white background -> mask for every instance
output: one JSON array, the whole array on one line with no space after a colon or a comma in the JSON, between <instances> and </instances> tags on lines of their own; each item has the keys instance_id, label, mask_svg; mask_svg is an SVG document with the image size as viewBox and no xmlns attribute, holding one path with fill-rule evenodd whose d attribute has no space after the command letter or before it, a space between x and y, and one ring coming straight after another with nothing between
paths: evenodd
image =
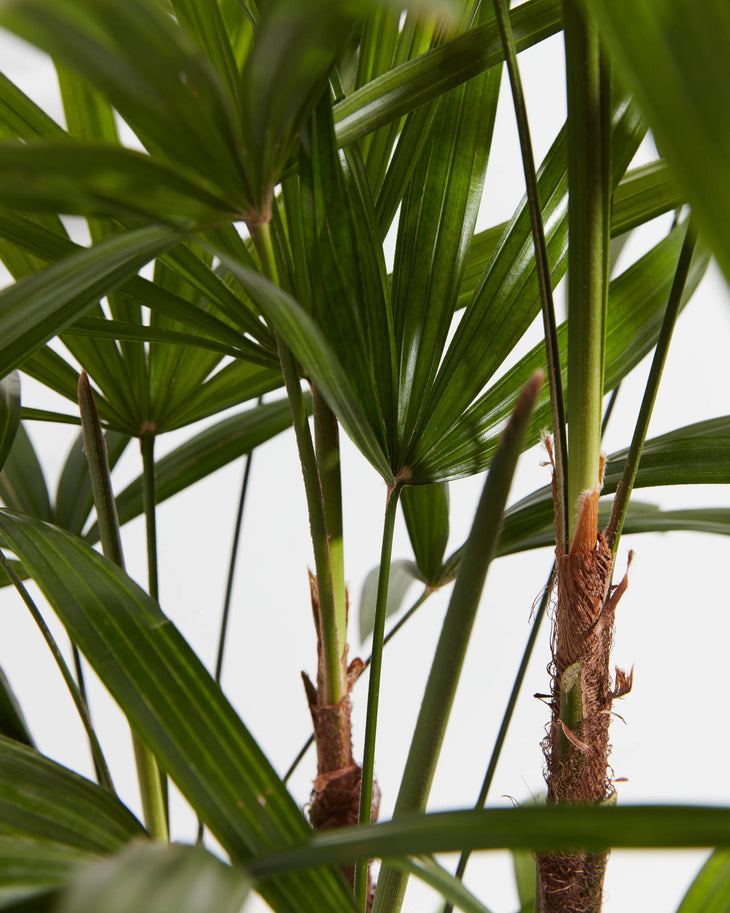
<instances>
[{"instance_id":1,"label":"white background","mask_svg":"<svg viewBox=\"0 0 730 913\"><path fill-rule=\"evenodd\" d=\"M621 802L728 802L725 694L730 621L727 592L728 540L708 535L673 534L624 537L618 566L623 567L629 547L635 550L629 589L618 610L614 660L625 669L635 665L634 690L617 708L625 721L612 724L613 760ZM304 499L293 436L288 432L255 452L223 679L225 691L282 775L311 731L299 670L315 671L315 646L308 598L307 567L312 564ZM531 608L541 593L552 559L549 548L497 561L490 571L431 799L431 809L468 808L475 801L528 633ZM162 606L212 669L242 465L233 465L158 509ZM649 436L728 412L727 354L730 337L730 297L714 266L679 322ZM0 594L0 662L18 694L40 749L63 763L90 775L87 743L52 661L20 601L9 592ZM377 773L382 793L381 820L391 811L448 596L437 593L386 650L378 736ZM490 804L510 805L542 791L540 743L549 711L532 694L547 691L548 633L545 627L538 642L491 792ZM610 863L606 886L606 913L647 909L662 913L674 910L705 853L616 853ZM365 575L378 561L385 487L348 441L343 445L347 576L354 607ZM520 56L537 162L544 156L565 116L561 39L555 38ZM522 193L522 173L509 92L500 108L479 228L509 218ZM92 712L119 791L134 810L139 808L129 735L120 714L100 688L92 687ZM52 69L40 55L8 36L0 35L2 70L62 123ZM491 853L473 858L466 881L496 913L511 913L517 906L508 854ZM608 453L628 445L648 369L648 358L624 384L605 442ZM639 497L667 506L727 506L730 486L640 491ZM453 483L450 552L466 538L482 478ZM30 429L53 485L74 433L66 429L35 424ZM538 448L524 454L513 488L512 501L550 480ZM143 585L146 578L143 524L137 519L123 530L128 569ZM621 269L663 236L670 221L666 216L641 231L622 256ZM72 411L70 404L56 402L29 380L23 386L24 405ZM291 782L300 804L307 802L315 761L310 753ZM192 839L196 822L182 803L173 804L173 836ZM366 688L364 677L354 692L356 753L360 753ZM410 886L407 910L436 910L437 902L421 885ZM119 489L142 469L132 446L114 476ZM399 520L393 557L411 557L404 524ZM196 428L160 438L159 454L179 444ZM654 159L654 149L646 142L636 162ZM356 617L352 617L352 656L358 652ZM539 339L539 327L533 327L525 348ZM47 613L61 644L66 637Z\"/></svg>"}]
</instances>

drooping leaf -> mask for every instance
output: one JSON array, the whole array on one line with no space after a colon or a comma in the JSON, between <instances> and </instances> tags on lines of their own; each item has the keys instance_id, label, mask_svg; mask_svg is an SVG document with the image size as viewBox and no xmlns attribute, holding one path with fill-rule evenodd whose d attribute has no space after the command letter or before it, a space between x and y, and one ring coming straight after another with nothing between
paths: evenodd
<instances>
[{"instance_id":1,"label":"drooping leaf","mask_svg":"<svg viewBox=\"0 0 730 913\"><path fill-rule=\"evenodd\" d=\"M237 860L302 838L310 831L304 817L256 743L194 652L159 608L121 569L68 533L11 512L0 512L0 533L25 566L63 622L71 636L159 762L232 858ZM261 894L276 910L293 912L306 896L323 911L341 911L348 901L345 885L333 871L308 870L260 885ZM57 790L58 802L69 802L64 790Z\"/></svg>"},{"instance_id":2,"label":"drooping leaf","mask_svg":"<svg viewBox=\"0 0 730 913\"><path fill-rule=\"evenodd\" d=\"M135 230L114 236L68 257L31 276L26 277L0 294L0 374L8 373L36 349L79 317L99 298L136 274L138 270L157 254L174 244L181 236L170 228L150 227Z\"/></svg>"},{"instance_id":3,"label":"drooping leaf","mask_svg":"<svg viewBox=\"0 0 730 913\"><path fill-rule=\"evenodd\" d=\"M217 195L180 167L176 169L139 152L103 144L39 141L34 143L0 143L0 188L5 206L22 211L108 217L131 221L166 223L184 231L240 218L240 212L221 193Z\"/></svg>"},{"instance_id":4,"label":"drooping leaf","mask_svg":"<svg viewBox=\"0 0 730 913\"><path fill-rule=\"evenodd\" d=\"M295 300L263 277L229 260L224 260L227 266L255 301L271 326L275 328L298 361L322 393L344 428L366 457L388 482L392 482L392 471L388 455L383 448L381 440L382 429L374 430L369 423L364 410L349 381L346 370L314 322Z\"/></svg>"},{"instance_id":5,"label":"drooping leaf","mask_svg":"<svg viewBox=\"0 0 730 913\"><path fill-rule=\"evenodd\" d=\"M0 381L0 471L4 465L13 444L20 422L21 403L20 392L20 380L17 372L13 372Z\"/></svg>"},{"instance_id":6,"label":"drooping leaf","mask_svg":"<svg viewBox=\"0 0 730 913\"><path fill-rule=\"evenodd\" d=\"M35 749L35 744L15 694L3 670L0 667L0 734Z\"/></svg>"},{"instance_id":7,"label":"drooping leaf","mask_svg":"<svg viewBox=\"0 0 730 913\"><path fill-rule=\"evenodd\" d=\"M0 494L5 505L25 512L42 520L53 521L52 508L44 474L31 440L23 425L19 425L10 453L0 474Z\"/></svg>"},{"instance_id":8,"label":"drooping leaf","mask_svg":"<svg viewBox=\"0 0 730 913\"><path fill-rule=\"evenodd\" d=\"M134 841L116 855L86 863L77 873L70 887L63 892L57 907L58 913L140 913L201 913L239 913L249 892L251 882L245 871L226 865L202 846L167 845L149 841Z\"/></svg>"},{"instance_id":9,"label":"drooping leaf","mask_svg":"<svg viewBox=\"0 0 730 913\"><path fill-rule=\"evenodd\" d=\"M134 816L113 794L18 742L0 736L0 836L11 836L53 841L77 849L94 853L104 853L116 850L133 837L145 834L142 827Z\"/></svg>"},{"instance_id":10,"label":"drooping leaf","mask_svg":"<svg viewBox=\"0 0 730 913\"><path fill-rule=\"evenodd\" d=\"M75 71L107 98L152 153L162 150L164 156L196 174L231 203L234 211L244 211L251 201L239 157L240 139L234 110L216 73L199 49L158 3L151 5L140 0L99 4L93 0L30 0L5 4L0 14L0 23L49 53L55 61Z\"/></svg>"},{"instance_id":11,"label":"drooping leaf","mask_svg":"<svg viewBox=\"0 0 730 913\"><path fill-rule=\"evenodd\" d=\"M422 579L417 566L412 561L401 559L391 561L386 608L386 617L398 612L407 593L414 581ZM376 608L376 600L380 567L374 567L366 577L362 589L358 614L360 643L363 643L373 632Z\"/></svg>"},{"instance_id":12,"label":"drooping leaf","mask_svg":"<svg viewBox=\"0 0 730 913\"><path fill-rule=\"evenodd\" d=\"M403 492L401 501L411 543L419 570L426 583L434 584L438 581L442 568L443 558L449 535L449 498L447 483L437 483L432 485L407 487Z\"/></svg>"}]
</instances>

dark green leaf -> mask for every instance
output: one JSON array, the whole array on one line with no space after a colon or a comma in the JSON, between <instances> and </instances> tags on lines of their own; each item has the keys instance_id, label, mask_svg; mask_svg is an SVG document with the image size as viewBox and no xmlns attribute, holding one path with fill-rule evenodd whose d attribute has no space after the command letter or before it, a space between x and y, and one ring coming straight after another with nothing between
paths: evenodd
<instances>
[{"instance_id":1,"label":"dark green leaf","mask_svg":"<svg viewBox=\"0 0 730 913\"><path fill-rule=\"evenodd\" d=\"M309 271L309 294L313 319L342 364L348 366L347 376L372 428L379 429L380 447L388 450L388 432L393 426L393 378L395 374L395 342L382 245L374 226L375 218L367 184L357 154L353 152L343 167L335 145L328 97L322 97L303 141L308 151L303 155L300 180L302 233Z\"/></svg>"},{"instance_id":2,"label":"dark green leaf","mask_svg":"<svg viewBox=\"0 0 730 913\"><path fill-rule=\"evenodd\" d=\"M17 432L20 421L21 408L20 389L20 380L17 372L13 372L0 381L0 470L3 467L10 451Z\"/></svg>"},{"instance_id":3,"label":"dark green leaf","mask_svg":"<svg viewBox=\"0 0 730 913\"><path fill-rule=\"evenodd\" d=\"M30 139L35 138L58 139L66 136L65 131L45 112L38 106L1 72L0 74L0 136L7 138L15 138Z\"/></svg>"},{"instance_id":4,"label":"dark green leaf","mask_svg":"<svg viewBox=\"0 0 730 913\"><path fill-rule=\"evenodd\" d=\"M377 858L483 849L526 849L540 852L577 849L599 852L608 848L653 848L728 847L730 843L730 809L725 807L640 805L615 807L565 805L540 808L529 807L481 809L413 815L377 825L339 830L314 836L301 847L262 858L248 865L249 872L256 877L268 876L307 865L345 863L366 857Z\"/></svg>"},{"instance_id":5,"label":"dark green leaf","mask_svg":"<svg viewBox=\"0 0 730 913\"><path fill-rule=\"evenodd\" d=\"M79 317L99 298L136 274L138 270L156 255L179 240L179 234L168 228L148 227L114 236L68 257L31 276L20 280L13 286L0 293L0 374L6 374L36 349Z\"/></svg>"},{"instance_id":6,"label":"dark green leaf","mask_svg":"<svg viewBox=\"0 0 730 913\"><path fill-rule=\"evenodd\" d=\"M72 884L61 896L57 909L58 913L184 913L240 913L251 883L245 872L225 864L201 846L168 845L147 841L134 841L115 856L87 863L79 871Z\"/></svg>"},{"instance_id":7,"label":"dark green leaf","mask_svg":"<svg viewBox=\"0 0 730 913\"><path fill-rule=\"evenodd\" d=\"M133 837L144 833L138 821L113 794L17 742L0 737L0 836L12 836L54 841L78 849L94 853L104 853L116 850ZM48 529L35 521L27 520L29 524Z\"/></svg>"},{"instance_id":8,"label":"dark green leaf","mask_svg":"<svg viewBox=\"0 0 730 913\"><path fill-rule=\"evenodd\" d=\"M375 430L369 425L362 405L354 392L345 369L317 326L295 300L263 277L226 259L226 264L255 301L271 326L275 327L285 343L322 393L347 433L387 482L392 482L392 472L388 455L384 452L380 439L382 429Z\"/></svg>"},{"instance_id":9,"label":"dark green leaf","mask_svg":"<svg viewBox=\"0 0 730 913\"><path fill-rule=\"evenodd\" d=\"M25 566L63 622L68 632L164 769L232 858L238 860L304 838L310 830L302 813L229 703L191 648L155 603L118 567L68 533L17 514L0 511L0 533ZM305 896L321 910L340 913L348 900L344 882L332 871L312 870L261 885L261 894L276 910L294 912ZM68 795L61 787L55 791L59 802L69 804Z\"/></svg>"},{"instance_id":10,"label":"dark green leaf","mask_svg":"<svg viewBox=\"0 0 730 913\"><path fill-rule=\"evenodd\" d=\"M93 506L93 498L87 460L83 447L83 438L80 433L71 445L58 482L54 514L55 523L65 530L80 535L91 513ZM105 436L108 462L110 469L114 467L129 443L129 437L112 431L106 431Z\"/></svg>"},{"instance_id":11,"label":"dark green leaf","mask_svg":"<svg viewBox=\"0 0 730 913\"><path fill-rule=\"evenodd\" d=\"M661 324L686 226L679 226L635 264L611 282L609 293L606 350L606 389L611 390L649 352L655 343ZM486 467L499 439L497 431L501 422L505 421L521 387L533 371L545 366L544 344L540 343L481 396L466 412L459 423L443 438L429 459L433 459L440 450L454 469L465 458L460 470L461 474L469 474ZM550 413L546 392L537 408L526 444L530 446L538 442L541 431L550 425ZM693 260L690 276L684 293L684 304L688 301L707 268L708 258L706 254L697 254ZM563 370L563 387L567 389L567 374L564 356L567 339L566 327L562 324L558 332ZM436 478L457 477L440 473Z\"/></svg>"},{"instance_id":12,"label":"dark green leaf","mask_svg":"<svg viewBox=\"0 0 730 913\"><path fill-rule=\"evenodd\" d=\"M0 474L0 493L6 506L21 510L37 518L51 522L53 518L49 494L43 472L31 440L23 425L19 425L14 444Z\"/></svg>"},{"instance_id":13,"label":"dark green leaf","mask_svg":"<svg viewBox=\"0 0 730 913\"><path fill-rule=\"evenodd\" d=\"M424 580L430 584L437 584L442 568L443 558L449 535L449 500L448 485L444 483L437 483L432 485L407 487L403 492L401 501L409 535L419 569Z\"/></svg>"},{"instance_id":14,"label":"dark green leaf","mask_svg":"<svg viewBox=\"0 0 730 913\"><path fill-rule=\"evenodd\" d=\"M501 78L501 67L497 67L452 91L440 99L431 127L431 138L424 148L403 200L398 228L392 286L394 322L398 349L398 451L396 465L408 464L408 451L429 414L429 395L439 368L451 324L466 256L475 226L491 141ZM480 21L492 15L491 5L483 3Z\"/></svg>"},{"instance_id":15,"label":"dark green leaf","mask_svg":"<svg viewBox=\"0 0 730 913\"><path fill-rule=\"evenodd\" d=\"M248 204L247 189L239 154L240 140L235 115L216 72L187 35L159 5L137 0L101 4L94 0L29 0L3 5L0 23L49 53L55 61L73 70L108 99L150 151L162 150L167 157L200 175L210 188L220 191L233 211L243 211Z\"/></svg>"},{"instance_id":16,"label":"dark green leaf","mask_svg":"<svg viewBox=\"0 0 730 913\"><path fill-rule=\"evenodd\" d=\"M386 607L386 617L398 612L409 589L414 581L422 579L417 566L411 561L399 559L391 562ZM380 568L376 567L371 570L365 579L361 594L358 616L360 642L362 643L372 635L375 619L377 590Z\"/></svg>"},{"instance_id":17,"label":"dark green leaf","mask_svg":"<svg viewBox=\"0 0 730 913\"><path fill-rule=\"evenodd\" d=\"M0 836L0 910L21 910L25 913L37 913L46 907L40 904L46 899L50 904L54 898L53 891L66 885L77 870L78 866L94 857L90 852L51 841L19 837ZM16 904L36 898L40 907L30 906L16 907Z\"/></svg>"},{"instance_id":18,"label":"dark green leaf","mask_svg":"<svg viewBox=\"0 0 730 913\"><path fill-rule=\"evenodd\" d=\"M504 56L496 23L487 23L411 61L406 62L370 82L335 106L334 111L337 140L340 145L346 145L441 95L503 61ZM558 31L560 27L560 3L556 0L532 0L517 7L511 17L518 51L524 50Z\"/></svg>"},{"instance_id":19,"label":"dark green leaf","mask_svg":"<svg viewBox=\"0 0 730 913\"><path fill-rule=\"evenodd\" d=\"M35 744L28 728L19 703L4 672L0 668L0 735L4 736L24 744L35 749Z\"/></svg>"},{"instance_id":20,"label":"dark green leaf","mask_svg":"<svg viewBox=\"0 0 730 913\"><path fill-rule=\"evenodd\" d=\"M0 144L0 191L5 206L22 211L103 216L129 220L165 223L186 230L240 218L240 213L222 193L216 194L202 184L195 175L155 160L140 152L101 144L40 141L34 142Z\"/></svg>"}]
</instances>

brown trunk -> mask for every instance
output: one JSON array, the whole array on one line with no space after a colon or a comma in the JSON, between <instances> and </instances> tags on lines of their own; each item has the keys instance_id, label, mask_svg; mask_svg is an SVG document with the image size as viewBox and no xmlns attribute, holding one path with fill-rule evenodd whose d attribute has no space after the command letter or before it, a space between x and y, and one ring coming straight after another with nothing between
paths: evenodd
<instances>
[{"instance_id":1,"label":"brown trunk","mask_svg":"<svg viewBox=\"0 0 730 913\"><path fill-rule=\"evenodd\" d=\"M342 672L346 687L346 695L335 705L326 704L325 669L319 618L319 606L316 580L310 575L312 604L317 631L318 653L318 670L316 687L303 672L302 676L313 723L318 765L309 808L309 818L316 831L356 825L359 819L361 780L361 767L354 761L352 749L350 689L363 670L363 662L358 657L347 667L345 652ZM379 804L379 790L374 782L371 821L377 820ZM352 886L354 879L354 866L342 866L347 882ZM372 894L369 883L368 898Z\"/></svg>"},{"instance_id":2,"label":"brown trunk","mask_svg":"<svg viewBox=\"0 0 730 913\"><path fill-rule=\"evenodd\" d=\"M612 555L604 534L597 532L597 510L600 491L596 489L583 495L575 534L568 555L557 549L557 575L558 599L552 634L552 718L549 732L544 742L548 803L599 804L610 802L614 793L612 777L608 762L609 750L608 731L613 700L626 694L631 689L631 675L617 670L612 684L609 668L615 609L628 583L626 575L618 586L611 587ZM601 907L603 879L607 854L590 854L577 852L538 857L541 913L598 913Z\"/></svg>"}]
</instances>

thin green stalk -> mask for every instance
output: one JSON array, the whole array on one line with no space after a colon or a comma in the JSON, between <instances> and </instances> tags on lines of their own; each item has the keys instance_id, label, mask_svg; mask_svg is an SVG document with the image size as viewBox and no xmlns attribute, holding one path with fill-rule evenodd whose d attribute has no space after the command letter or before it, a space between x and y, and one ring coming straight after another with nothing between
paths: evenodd
<instances>
[{"instance_id":1,"label":"thin green stalk","mask_svg":"<svg viewBox=\"0 0 730 913\"><path fill-rule=\"evenodd\" d=\"M396 484L388 493L384 519L374 626L368 693L362 773L359 824L368 824L371 819L375 752L384 641L384 632L393 539L398 502L403 485ZM364 860L356 865L355 886L355 898L358 909L366 911L368 862Z\"/></svg>"},{"instance_id":2,"label":"thin green stalk","mask_svg":"<svg viewBox=\"0 0 730 913\"><path fill-rule=\"evenodd\" d=\"M559 544L566 545L568 525L568 498L567 465L568 453L559 347L552 289L550 268L539 197L538 185L524 95L517 60L517 53L507 3L503 0L494 0L495 11L509 74L524 170L527 197L535 254L536 272L540 291L546 351L546 359L552 414L554 442L556 517L556 537Z\"/></svg>"},{"instance_id":3,"label":"thin green stalk","mask_svg":"<svg viewBox=\"0 0 730 913\"><path fill-rule=\"evenodd\" d=\"M568 477L569 535L572 539L581 493L600 487L600 447L604 375L610 229L610 78L601 54L597 27L585 17L575 0L563 0L568 115L569 247L568 302L568 402L569 460Z\"/></svg>"},{"instance_id":4,"label":"thin green stalk","mask_svg":"<svg viewBox=\"0 0 730 913\"><path fill-rule=\"evenodd\" d=\"M81 655L75 643L71 642L71 647L75 676L75 681L84 704L88 708L89 704L82 663ZM92 750L92 759L94 766L96 779L97 783L102 784L104 779L104 773L101 769Z\"/></svg>"},{"instance_id":5,"label":"thin green stalk","mask_svg":"<svg viewBox=\"0 0 730 913\"><path fill-rule=\"evenodd\" d=\"M425 601L435 590L431 586L426 586L421 594L415 602L391 629L382 642L384 648ZM285 774L282 781L285 783L289 780L311 746L314 742L314 735L312 734L305 743ZM358 673L356 681L358 680L372 662L372 652L364 662Z\"/></svg>"},{"instance_id":6,"label":"thin green stalk","mask_svg":"<svg viewBox=\"0 0 730 913\"><path fill-rule=\"evenodd\" d=\"M250 476L252 457L251 453L246 456L237 513L228 570L225 595L220 628L215 670L215 681L220 684L222 673L222 669L234 579L242 525L243 514Z\"/></svg>"},{"instance_id":7,"label":"thin green stalk","mask_svg":"<svg viewBox=\"0 0 730 913\"><path fill-rule=\"evenodd\" d=\"M697 237L690 223L687 229L677 266L666 310L657 342L639 413L622 478L617 487L610 520L606 532L606 537L614 555L617 550L643 448L674 329L681 307L683 294L697 242Z\"/></svg>"},{"instance_id":8,"label":"thin green stalk","mask_svg":"<svg viewBox=\"0 0 730 913\"><path fill-rule=\"evenodd\" d=\"M27 607L46 642L60 671L78 712L89 741L93 761L99 784L113 793L115 792L110 773L91 721L87 703L79 689L50 630L47 626L41 614L24 585L0 549L0 564Z\"/></svg>"},{"instance_id":9,"label":"thin green stalk","mask_svg":"<svg viewBox=\"0 0 730 913\"><path fill-rule=\"evenodd\" d=\"M148 572L148 587L149 595L155 600L159 602L159 587L157 549L156 518L156 501L154 463L154 448L156 436L155 431L144 431L140 436L140 446L143 464L143 500L146 528L146 537Z\"/></svg>"},{"instance_id":10,"label":"thin green stalk","mask_svg":"<svg viewBox=\"0 0 730 913\"><path fill-rule=\"evenodd\" d=\"M459 568L429 676L393 814L393 818L423 810L426 805L487 572L496 548L511 482L529 422L542 382L542 374L536 374L526 385L505 431L489 470L470 534L464 546ZM372 913L399 913L406 886L406 876L388 865L381 869Z\"/></svg>"},{"instance_id":11,"label":"thin green stalk","mask_svg":"<svg viewBox=\"0 0 730 913\"><path fill-rule=\"evenodd\" d=\"M502 720L475 808L481 808L485 806L492 782L511 723L514 711L539 632L554 588L555 562L554 562L544 591L522 657ZM462 879L472 852L464 851L460 856L455 874L456 878ZM452 913L454 905L446 903L441 913Z\"/></svg>"},{"instance_id":12,"label":"thin green stalk","mask_svg":"<svg viewBox=\"0 0 730 913\"><path fill-rule=\"evenodd\" d=\"M313 418L315 450L321 485L324 513L329 545L329 553L337 633L343 661L347 643L347 601L345 580L341 470L338 422L334 414L317 389L313 386Z\"/></svg>"},{"instance_id":13,"label":"thin green stalk","mask_svg":"<svg viewBox=\"0 0 730 913\"><path fill-rule=\"evenodd\" d=\"M279 335L275 333L281 366L292 413L293 423L301 465L308 509L318 591L321 636L326 668L325 683L327 705L339 704L347 691L341 661L342 650L339 642L327 531L321 483L298 371L294 357ZM276 283L278 276L269 223L261 223L250 228L266 277Z\"/></svg>"},{"instance_id":14,"label":"thin green stalk","mask_svg":"<svg viewBox=\"0 0 730 913\"><path fill-rule=\"evenodd\" d=\"M115 502L107 458L106 445L87 374L83 372L79 380L78 393L85 452L89 466L91 483L103 554L121 568L125 566ZM161 776L154 756L131 727L144 820L148 831L159 840L166 842L169 838L166 807ZM145 479L145 508L148 504L147 478ZM154 488L152 484L152 497L154 500ZM145 450L143 435L143 457Z\"/></svg>"}]
</instances>

